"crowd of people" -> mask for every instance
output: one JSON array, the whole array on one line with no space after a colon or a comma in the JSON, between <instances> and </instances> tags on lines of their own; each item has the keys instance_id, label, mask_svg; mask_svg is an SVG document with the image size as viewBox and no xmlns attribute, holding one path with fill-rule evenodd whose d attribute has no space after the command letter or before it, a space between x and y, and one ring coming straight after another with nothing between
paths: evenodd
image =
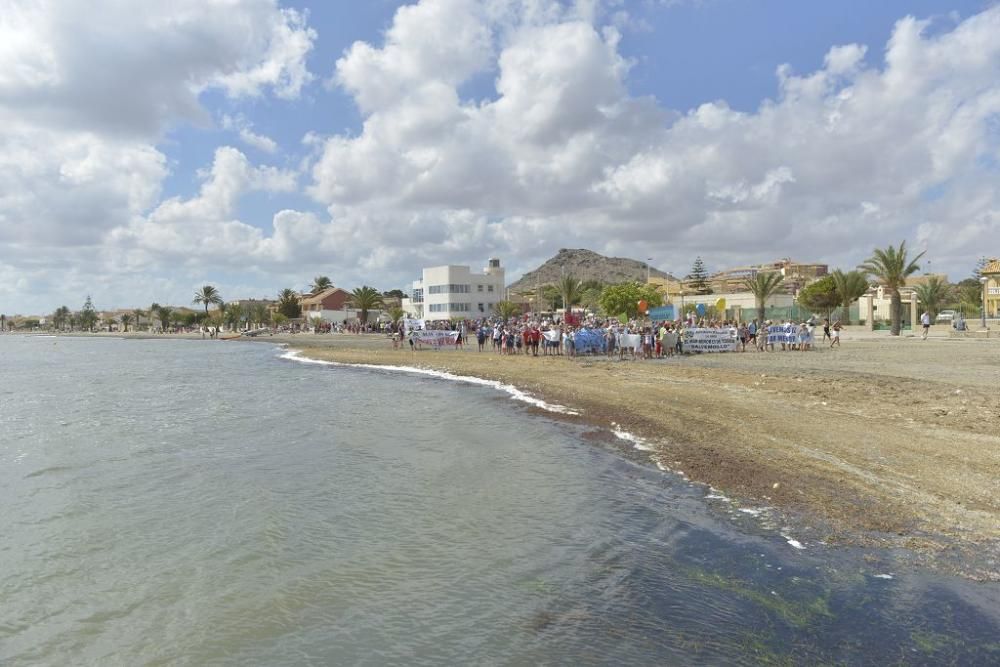
<instances>
[{"instance_id":1,"label":"crowd of people","mask_svg":"<svg viewBox=\"0 0 1000 667\"><path fill-rule=\"evenodd\" d=\"M474 343L479 352L490 351L499 355L560 356L603 356L608 358L653 359L702 351L694 341L696 335L704 335L706 329L724 342L715 351L809 351L821 344L837 347L840 343L840 324L822 320L822 341L815 341L820 325L814 318L798 323L787 320L777 323L770 320L743 322L697 318L692 314L685 319L673 321L645 321L634 319L627 322L590 316L570 323L558 319L522 317L503 320L498 318L467 321L457 324L448 321L422 322L423 327L430 330L456 332L454 339L440 342L462 348ZM392 334L395 347L402 345L407 337L411 348L422 347L420 334L415 331L401 330Z\"/></svg>"}]
</instances>

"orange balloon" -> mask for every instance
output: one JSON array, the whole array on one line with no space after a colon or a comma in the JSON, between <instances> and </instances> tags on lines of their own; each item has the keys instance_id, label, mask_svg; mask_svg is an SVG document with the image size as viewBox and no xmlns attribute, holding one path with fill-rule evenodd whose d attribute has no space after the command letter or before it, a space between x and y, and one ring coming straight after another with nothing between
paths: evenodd
<instances>
[{"instance_id":1,"label":"orange balloon","mask_svg":"<svg viewBox=\"0 0 1000 667\"><path fill-rule=\"evenodd\" d=\"M645 300L640 300L638 303L638 307L640 312L642 313L646 313L648 304Z\"/></svg>"}]
</instances>

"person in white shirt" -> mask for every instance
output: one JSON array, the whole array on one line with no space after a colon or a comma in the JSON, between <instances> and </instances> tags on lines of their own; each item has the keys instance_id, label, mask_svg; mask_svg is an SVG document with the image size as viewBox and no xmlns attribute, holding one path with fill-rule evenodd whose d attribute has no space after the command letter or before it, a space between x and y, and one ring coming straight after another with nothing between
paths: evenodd
<instances>
[{"instance_id":1,"label":"person in white shirt","mask_svg":"<svg viewBox=\"0 0 1000 667\"><path fill-rule=\"evenodd\" d=\"M926 311L925 310L921 316L922 332L922 339L926 340L928 336L930 324L931 324L929 312Z\"/></svg>"}]
</instances>

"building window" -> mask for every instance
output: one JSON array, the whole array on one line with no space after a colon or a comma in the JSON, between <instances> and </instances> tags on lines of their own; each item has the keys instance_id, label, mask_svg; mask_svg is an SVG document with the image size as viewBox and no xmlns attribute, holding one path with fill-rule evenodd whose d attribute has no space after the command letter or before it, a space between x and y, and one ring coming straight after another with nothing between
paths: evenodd
<instances>
[{"instance_id":1,"label":"building window","mask_svg":"<svg viewBox=\"0 0 1000 667\"><path fill-rule=\"evenodd\" d=\"M478 292L482 292L484 291L484 287L482 284L478 284L477 286L477 290Z\"/></svg>"},{"instance_id":2,"label":"building window","mask_svg":"<svg viewBox=\"0 0 1000 667\"><path fill-rule=\"evenodd\" d=\"M490 284L489 286L488 284L488 292L492 293L493 291L494 293L494 285Z\"/></svg>"},{"instance_id":3,"label":"building window","mask_svg":"<svg viewBox=\"0 0 1000 667\"><path fill-rule=\"evenodd\" d=\"M478 311L482 313L483 312L485 312L484 307L484 303L478 303Z\"/></svg>"},{"instance_id":4,"label":"building window","mask_svg":"<svg viewBox=\"0 0 1000 667\"><path fill-rule=\"evenodd\" d=\"M471 312L471 303L447 303L445 304L429 304L429 312L441 313L442 312Z\"/></svg>"},{"instance_id":5,"label":"building window","mask_svg":"<svg viewBox=\"0 0 1000 667\"><path fill-rule=\"evenodd\" d=\"M467 284L450 284L446 285L433 285L429 287L428 292L430 294L454 294L469 293L471 290L471 286Z\"/></svg>"},{"instance_id":6,"label":"building window","mask_svg":"<svg viewBox=\"0 0 1000 667\"><path fill-rule=\"evenodd\" d=\"M424 299L424 292L422 288L418 289L413 289L412 300L415 303L423 303Z\"/></svg>"}]
</instances>

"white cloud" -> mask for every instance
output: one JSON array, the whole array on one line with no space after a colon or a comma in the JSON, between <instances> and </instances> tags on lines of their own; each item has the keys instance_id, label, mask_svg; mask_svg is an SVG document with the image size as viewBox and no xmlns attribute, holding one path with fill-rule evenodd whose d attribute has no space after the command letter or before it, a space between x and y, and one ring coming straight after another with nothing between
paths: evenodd
<instances>
[{"instance_id":1,"label":"white cloud","mask_svg":"<svg viewBox=\"0 0 1000 667\"><path fill-rule=\"evenodd\" d=\"M799 75L786 66L777 70L778 95L750 114L736 111L713 101L679 115L627 92L628 63L618 52L618 31L581 20L601 15L591 2L560 13L549 5L530 14L516 3L494 3L491 11L476 11L469 3L426 0L399 12L383 46L358 43L338 62L336 80L353 95L365 117L361 134L329 137L312 169L312 195L345 220L363 207L387 222L371 224L357 241L362 253L405 244L411 257L437 252L443 260L455 258L441 240L454 231L449 219L475 219L482 228L458 254L465 261L504 251L524 254L510 263L526 267L561 246L578 245L639 256L652 254L667 267L685 271L695 253L709 256L716 265L790 254L852 265L878 245L917 237L932 239L938 266L958 266L979 251L980 234L996 230L1000 202L994 185L1000 151L1000 8L989 9L946 32L928 33L928 23L905 17L896 26L886 47L884 63L866 63L867 47L855 44L831 47L820 70ZM496 98L478 101L461 98L465 81L495 71ZM437 235L409 227L407 220L437 217ZM453 63L441 64L439 53L454 42L459 55ZM880 210L877 226L860 213L864 204ZM942 187L944 195L931 200L926 193Z\"/></svg>"},{"instance_id":2,"label":"white cloud","mask_svg":"<svg viewBox=\"0 0 1000 667\"><path fill-rule=\"evenodd\" d=\"M224 129L236 132L240 139L243 143L263 152L270 154L276 153L278 149L277 143L271 138L253 131L253 124L242 115L233 116L227 115L223 115L221 119L221 124Z\"/></svg>"},{"instance_id":3,"label":"white cloud","mask_svg":"<svg viewBox=\"0 0 1000 667\"><path fill-rule=\"evenodd\" d=\"M655 264L684 273L697 253L715 267L784 255L854 265L875 246L904 239L930 247L935 269L966 266L983 251L984 239L1000 238L1000 39L1000 8L989 9L944 31L912 17L900 20L885 45L833 45L817 71L800 73L787 66L776 71L776 94L753 112L740 112L714 100L688 110L666 109L655 99L631 95L618 25L628 25L620 2L537 0L424 0L400 8L379 43L356 42L338 59L331 81L353 98L364 119L361 130L332 135L306 134L308 192L329 214L279 209L266 229L239 219L240 199L254 192L295 192L299 173L255 164L236 148L219 147L194 196L162 199L161 188L172 166L155 146L170 125L216 117L247 146L272 154L278 145L232 108L227 118L201 108L206 90L232 97L295 97L311 78L304 61L316 37L301 15L265 0L235 3L188 1L135 10L131 5L16 2L0 15L0 278L25 281L36 294L55 294L52 266L67 266L60 285L85 293L94 284L109 298L127 298L120 276L153 275L141 285L186 294L208 265L230 273L232 284L295 284L296 276L336 265L338 283L401 285L426 264L478 262L499 254L513 277L561 247L588 247L611 254L655 258ZM483 81L494 82L484 98Z\"/></svg>"},{"instance_id":4,"label":"white cloud","mask_svg":"<svg viewBox=\"0 0 1000 667\"><path fill-rule=\"evenodd\" d=\"M276 0L181 0L177 2L133 4L107 0L96 1L8 0L0 13L0 258L33 287L20 301L43 300L77 283L101 284L105 276L140 266L140 255L124 253L116 244L155 208L157 217L231 205L229 187L286 191L295 187L295 175L277 169L255 168L224 154L216 166L228 172L214 175L196 201L169 200L158 205L162 186L172 167L157 145L170 127L183 122L206 123L210 116L201 101L205 91L219 91L233 100L271 94L284 98L296 97L311 78L304 61L317 35L299 12L278 7ZM271 153L277 145L245 123L237 131L244 142ZM149 246L149 255L171 252L169 234L162 234L160 247ZM235 237L244 231L238 225L216 229Z\"/></svg>"}]
</instances>

